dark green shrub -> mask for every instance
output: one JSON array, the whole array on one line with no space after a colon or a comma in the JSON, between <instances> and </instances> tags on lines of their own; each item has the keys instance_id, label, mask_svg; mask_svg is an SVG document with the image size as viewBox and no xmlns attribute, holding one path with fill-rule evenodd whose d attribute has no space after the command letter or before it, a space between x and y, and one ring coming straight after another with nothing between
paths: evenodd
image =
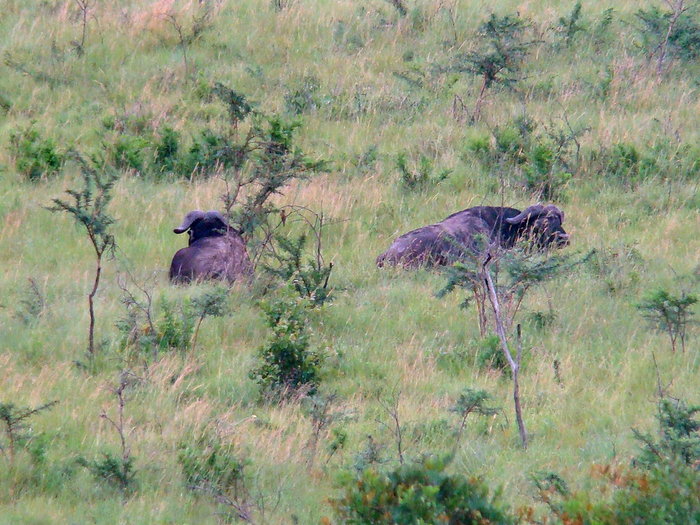
<instances>
[{"instance_id":1,"label":"dark green shrub","mask_svg":"<svg viewBox=\"0 0 700 525\"><path fill-rule=\"evenodd\" d=\"M438 184L447 178L453 171L449 169L437 169L434 165L434 161L424 155L420 155L417 162L409 163L408 157L407 153L403 152L397 155L395 165L399 172L401 184L405 189L419 191L424 190Z\"/></svg>"},{"instance_id":2,"label":"dark green shrub","mask_svg":"<svg viewBox=\"0 0 700 525\"><path fill-rule=\"evenodd\" d=\"M433 457L426 457L422 461L403 465L385 474L371 467L366 469L356 478L349 476L343 480L344 494L340 498L330 501L340 521L346 524L407 524L448 523L469 525L503 524L516 523L514 519L495 497L490 497L487 485L475 478L468 478L462 475L445 473L447 461Z\"/></svg>"},{"instance_id":3,"label":"dark green shrub","mask_svg":"<svg viewBox=\"0 0 700 525\"><path fill-rule=\"evenodd\" d=\"M273 255L277 265L264 264L264 269L270 274L279 278L285 283L289 283L301 298L309 301L312 306L320 306L331 299L332 289L328 287L330 277L333 267L333 263L325 264L319 250L316 251L316 257L310 257L304 262L304 250L308 238L306 234L302 234L295 239L281 236L276 237L277 249Z\"/></svg>"},{"instance_id":4,"label":"dark green shrub","mask_svg":"<svg viewBox=\"0 0 700 525\"><path fill-rule=\"evenodd\" d=\"M647 468L662 464L666 461L679 461L688 466L700 469L700 422L695 418L700 411L700 405L689 406L682 400L664 397L658 401L658 411L656 416L660 427L660 440L656 441L653 437L633 430L636 439L642 443L643 447L642 453L634 460L634 464Z\"/></svg>"},{"instance_id":5,"label":"dark green shrub","mask_svg":"<svg viewBox=\"0 0 700 525\"><path fill-rule=\"evenodd\" d=\"M189 177L208 177L221 170L237 165L238 158L235 147L227 136L209 129L205 128L195 136L191 145L178 166L178 174Z\"/></svg>"},{"instance_id":6,"label":"dark green shrub","mask_svg":"<svg viewBox=\"0 0 700 525\"><path fill-rule=\"evenodd\" d=\"M669 35L669 29L674 13L667 11L663 11L656 6L650 8L638 10L635 15L640 24L638 30L643 49L651 55L657 52L668 36L668 54L686 60L692 60L700 56L700 25L697 21L697 7L692 7L680 13Z\"/></svg>"},{"instance_id":7,"label":"dark green shrub","mask_svg":"<svg viewBox=\"0 0 700 525\"><path fill-rule=\"evenodd\" d=\"M0 403L0 423L5 438L0 444L0 450L8 460L11 467L14 464L17 452L23 449L30 451L35 459L41 459L44 452L36 453L38 449L32 448L31 440L37 436L28 425L28 420L35 415L51 408L56 405L59 401L53 401L39 406L35 408L21 407L17 407L14 403Z\"/></svg>"},{"instance_id":8,"label":"dark green shrub","mask_svg":"<svg viewBox=\"0 0 700 525\"><path fill-rule=\"evenodd\" d=\"M180 144L180 136L175 130L167 125L160 129L159 134L154 144L154 157L153 162L156 173L170 173L176 169Z\"/></svg>"},{"instance_id":9,"label":"dark green shrub","mask_svg":"<svg viewBox=\"0 0 700 525\"><path fill-rule=\"evenodd\" d=\"M297 85L290 88L284 96L285 110L292 115L300 115L306 112L317 110L321 103L319 94L320 86L320 82L317 77L310 75L304 77Z\"/></svg>"},{"instance_id":10,"label":"dark green shrub","mask_svg":"<svg viewBox=\"0 0 700 525\"><path fill-rule=\"evenodd\" d=\"M474 346L476 353L476 357L477 363L480 368L489 368L500 371L506 374L510 374L510 368L505 356L501 348L498 336L492 334L477 342Z\"/></svg>"},{"instance_id":11,"label":"dark green shrub","mask_svg":"<svg viewBox=\"0 0 700 525\"><path fill-rule=\"evenodd\" d=\"M116 488L128 493L134 490L136 486L136 474L134 469L133 460L130 456L125 458L108 453L104 453L101 459L89 460L80 456L77 460L78 465L82 466L89 470L98 481L102 481L111 487Z\"/></svg>"},{"instance_id":12,"label":"dark green shrub","mask_svg":"<svg viewBox=\"0 0 700 525\"><path fill-rule=\"evenodd\" d=\"M178 457L188 488L213 493L217 495L240 491L241 486L244 482L244 470L246 462L237 457L234 453L233 447L222 443L215 437L203 437L192 443L184 443L180 445Z\"/></svg>"},{"instance_id":13,"label":"dark green shrub","mask_svg":"<svg viewBox=\"0 0 700 525\"><path fill-rule=\"evenodd\" d=\"M30 325L36 322L46 309L46 299L44 294L34 279L30 277L28 286L25 290L15 311L15 317L21 321L26 325Z\"/></svg>"},{"instance_id":14,"label":"dark green shrub","mask_svg":"<svg viewBox=\"0 0 700 525\"><path fill-rule=\"evenodd\" d=\"M581 14L582 8L581 2L577 1L568 15L560 17L558 23L554 28L555 33L564 46L569 47L571 46L577 34L585 31L587 25L583 23Z\"/></svg>"},{"instance_id":15,"label":"dark green shrub","mask_svg":"<svg viewBox=\"0 0 700 525\"><path fill-rule=\"evenodd\" d=\"M599 479L599 485L589 492L570 493L566 483L555 474L540 476L535 482L540 500L547 504L554 520L545 522L568 525L583 524L615 525L620 524L673 524L698 523L700 510L700 424L694 417L700 410L700 406L688 406L682 401L663 396L659 401L657 416L661 437L659 441L635 430L635 436L642 444L642 451L629 467L605 465L593 467L593 477ZM527 523L543 523L530 513Z\"/></svg>"},{"instance_id":16,"label":"dark green shrub","mask_svg":"<svg viewBox=\"0 0 700 525\"><path fill-rule=\"evenodd\" d=\"M250 372L249 376L259 385L265 395L280 396L292 395L301 389L310 394L315 393L319 380L321 356L310 348L309 334L308 301L300 298L288 297L282 297L260 304L272 333L268 342L257 352L261 364Z\"/></svg>"},{"instance_id":17,"label":"dark green shrub","mask_svg":"<svg viewBox=\"0 0 700 525\"><path fill-rule=\"evenodd\" d=\"M28 180L34 182L60 173L66 159L65 153L59 151L53 140L49 138L43 138L37 129L30 127L22 131L13 132L10 136L10 147L17 171Z\"/></svg>"},{"instance_id":18,"label":"dark green shrub","mask_svg":"<svg viewBox=\"0 0 700 525\"><path fill-rule=\"evenodd\" d=\"M119 134L116 138L113 143L106 146L111 164L118 169L125 170L131 170L140 173L144 172L146 150L149 146L149 141L140 136Z\"/></svg>"}]
</instances>

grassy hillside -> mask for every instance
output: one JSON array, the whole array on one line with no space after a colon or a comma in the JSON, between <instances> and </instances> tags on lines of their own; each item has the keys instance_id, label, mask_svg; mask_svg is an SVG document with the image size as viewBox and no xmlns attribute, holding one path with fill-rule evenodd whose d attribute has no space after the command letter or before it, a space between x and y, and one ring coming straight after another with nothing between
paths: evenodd
<instances>
[{"instance_id":1,"label":"grassy hillside","mask_svg":"<svg viewBox=\"0 0 700 525\"><path fill-rule=\"evenodd\" d=\"M690 329L686 353L672 353L666 334L651 331L635 306L650 289L697 289L700 266L700 95L700 46L691 40L670 42L659 72L657 38L635 13L656 3L586 3L573 27L559 20L572 14L568 3L407 0L404 16L387 1L267 0L192 2L134 0L90 5L84 20L75 2L5 0L0 26L0 266L0 402L31 408L56 399L60 403L28 420L35 438L9 459L6 435L0 434L0 523L218 523L226 509L204 493L189 490L178 458L184 445L211 434L248 463L250 500L265 503L264 523L315 523L334 514L327 500L339 496L338 476L358 463L371 438L388 466L397 461L389 414L380 401L397 396L406 457L452 451L458 417L449 410L465 387L487 390L506 415L469 420L449 470L482 477L512 508L533 503L530 474L555 470L576 489L586 489L592 464L627 462L638 450L630 427L653 432L657 373L676 396L698 403L698 331ZM125 343L115 324L126 315L120 279L150 291L155 317L210 289L206 285L173 288L166 277L171 257L186 241L171 232L189 210L222 208L223 179L157 172L153 158L166 126L178 134L183 155L204 129L226 129L226 109L211 91L217 81L248 97L260 112L300 122L295 141L311 159L329 161L329 170L289 185L274 202L308 207L334 220L325 230L324 255L333 267L334 301L310 314L311 345L324 355L319 392L337 395L330 410L337 417L320 431L316 446L308 400L264 402L249 375L269 334L259 307L262 285L235 286L228 296L228 315L203 319L195 351L163 351L154 358ZM565 227L572 237L569 253L597 255L562 277L530 292L519 315L526 349L521 381L524 415L532 440L526 452L519 445L508 375L479 364L480 338L474 308L459 309L465 292L435 298L447 278L438 271L377 270L374 260L397 235L473 205L502 205L523 208L538 201L554 202L566 212ZM58 156L71 150L100 155L121 173L109 209L118 250L107 259L96 303L98 351L93 363L87 359L87 296L93 280L94 254L84 233L69 216L44 209L81 182L77 163L70 160L30 181L20 160L47 157L35 145L47 139ZM527 46L521 69L486 89L479 119L473 118L483 78L464 69L466 55L484 51L477 30L493 10L499 16L516 13L527 23L518 36ZM124 425L137 485L125 495L75 462L121 453L119 435L101 413L116 419L119 405L113 391L126 370L130 379L125 392ZM427 162L433 174L450 169L445 181L407 189L396 161L402 152L412 172ZM538 172L538 146L554 151L555 136L564 136L567 165ZM32 128L40 139L23 149L14 145ZM687 33L696 35L700 17L690 10ZM552 321L538 329L538 312ZM555 180L543 195L543 179Z\"/></svg>"}]
</instances>

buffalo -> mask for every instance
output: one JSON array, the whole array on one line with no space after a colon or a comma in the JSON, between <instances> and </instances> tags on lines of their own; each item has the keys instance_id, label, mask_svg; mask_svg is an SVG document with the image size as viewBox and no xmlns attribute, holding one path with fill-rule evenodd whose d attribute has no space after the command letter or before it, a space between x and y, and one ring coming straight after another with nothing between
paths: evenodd
<instances>
[{"instance_id":1,"label":"buffalo","mask_svg":"<svg viewBox=\"0 0 700 525\"><path fill-rule=\"evenodd\" d=\"M173 230L175 234L189 233L189 246L178 251L173 257L169 274L170 280L175 283L183 283L202 280L222 280L231 283L238 280L248 279L252 274L252 265L247 253L246 246L240 232L230 227L222 214L217 211L204 211L197 210L187 213L181 225Z\"/></svg>"},{"instance_id":2,"label":"buffalo","mask_svg":"<svg viewBox=\"0 0 700 525\"><path fill-rule=\"evenodd\" d=\"M530 241L533 247L540 250L545 250L551 247L563 247L569 243L569 236L562 227L565 213L553 205L544 206L539 204L528 207L523 211L508 207L477 206L452 214L440 222L411 231L397 238L386 252L380 255L376 261L378 267L388 265L412 268L423 266L448 265L463 257L480 253L486 243L490 245L495 244L503 248L511 248L519 241L524 239Z\"/></svg>"}]
</instances>

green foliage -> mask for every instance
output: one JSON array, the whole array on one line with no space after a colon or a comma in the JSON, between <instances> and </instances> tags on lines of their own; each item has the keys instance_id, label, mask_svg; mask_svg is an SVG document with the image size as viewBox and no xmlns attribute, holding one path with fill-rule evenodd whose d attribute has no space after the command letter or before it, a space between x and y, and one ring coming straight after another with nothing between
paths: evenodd
<instances>
[{"instance_id":1,"label":"green foliage","mask_svg":"<svg viewBox=\"0 0 700 525\"><path fill-rule=\"evenodd\" d=\"M685 343L688 326L693 322L694 313L691 308L698 302L697 296L689 293L685 290L681 290L680 294L676 296L663 289L658 289L648 293L641 302L637 304L637 308L654 329L661 332L666 332L671 342L672 350L676 350L678 341L680 341L681 350L685 352Z\"/></svg>"},{"instance_id":2,"label":"green foliage","mask_svg":"<svg viewBox=\"0 0 700 525\"><path fill-rule=\"evenodd\" d=\"M357 479L350 477L344 480L344 495L331 502L339 519L345 524L418 524L425 523L496 524L516 523L503 506L499 504L496 497L490 497L487 486L478 479L470 479L460 474L446 474L447 461L433 457L426 457L422 461L403 465L387 473L382 473L373 468L365 469Z\"/></svg>"},{"instance_id":3,"label":"green foliage","mask_svg":"<svg viewBox=\"0 0 700 525\"><path fill-rule=\"evenodd\" d=\"M76 458L78 465L82 466L89 470L96 479L127 494L132 492L137 486L136 472L134 468L133 459L131 456L125 458L114 455L110 453L104 453L100 459L89 460L83 457Z\"/></svg>"},{"instance_id":4,"label":"green foliage","mask_svg":"<svg viewBox=\"0 0 700 525\"><path fill-rule=\"evenodd\" d=\"M240 168L241 162L240 151L235 143L225 134L214 131L208 128L203 128L194 138L187 152L178 164L178 173L183 176L195 178L200 177L208 177L222 170L230 168Z\"/></svg>"},{"instance_id":5,"label":"green foliage","mask_svg":"<svg viewBox=\"0 0 700 525\"><path fill-rule=\"evenodd\" d=\"M107 212L107 208L112 198L112 191L118 179L118 174L106 168L104 161L97 158L87 161L78 155L76 158L80 165L82 178L82 188L65 190L67 194L72 198L73 202L53 198L54 205L48 208L51 212L62 212L71 215L75 221L85 229L98 258L104 253L115 249L115 241L110 229L115 221Z\"/></svg>"},{"instance_id":6,"label":"green foliage","mask_svg":"<svg viewBox=\"0 0 700 525\"><path fill-rule=\"evenodd\" d=\"M613 525L642 523L655 524L697 523L700 516L700 444L700 424L694 417L700 410L700 406L687 406L684 402L663 396L659 401L657 418L660 426L661 439L657 442L650 436L634 431L635 436L643 445L642 453L632 463L630 467L599 466L594 468L594 477L601 479L601 484L590 492L571 493L565 481L553 473L540 473L532 478L540 500L547 504L555 523L564 525L585 524ZM536 519L528 519L527 523L542 523Z\"/></svg>"},{"instance_id":7,"label":"green foliage","mask_svg":"<svg viewBox=\"0 0 700 525\"><path fill-rule=\"evenodd\" d=\"M231 89L220 82L216 82L211 89L212 93L218 97L226 106L229 116L230 123L234 128L238 126L238 123L245 119L253 110L253 105L247 100L246 96Z\"/></svg>"},{"instance_id":8,"label":"green foliage","mask_svg":"<svg viewBox=\"0 0 700 525\"><path fill-rule=\"evenodd\" d=\"M10 136L10 148L17 171L29 181L34 182L59 174L62 169L66 159L66 154L58 150L56 145L52 139L42 137L40 132L32 126L20 131L13 132Z\"/></svg>"},{"instance_id":9,"label":"green foliage","mask_svg":"<svg viewBox=\"0 0 700 525\"><path fill-rule=\"evenodd\" d=\"M178 460L181 466L188 488L212 493L218 495L239 492L245 482L244 470L246 462L238 458L234 453L233 446L223 444L218 438L210 436L204 436L194 442L181 444L179 449Z\"/></svg>"},{"instance_id":10,"label":"green foliage","mask_svg":"<svg viewBox=\"0 0 700 525\"><path fill-rule=\"evenodd\" d=\"M193 307L189 298L179 301L173 301L163 298L159 301L154 313L148 298L144 301L138 300L127 291L121 297L127 313L116 322L116 327L121 335L121 347L136 347L141 354L155 356L158 352L174 350L184 351L190 347L198 315Z\"/></svg>"},{"instance_id":11,"label":"green foliage","mask_svg":"<svg viewBox=\"0 0 700 525\"><path fill-rule=\"evenodd\" d=\"M479 341L475 345L477 365L481 368L488 368L500 371L508 376L511 375L510 367L501 347L498 335L492 334Z\"/></svg>"},{"instance_id":12,"label":"green foliage","mask_svg":"<svg viewBox=\"0 0 700 525\"><path fill-rule=\"evenodd\" d=\"M250 372L249 376L260 386L264 394L275 397L292 395L302 389L309 394L313 394L318 386L321 361L321 355L310 349L309 332L308 300L283 296L260 304L268 325L272 331L269 341L257 351L261 364Z\"/></svg>"},{"instance_id":13,"label":"green foliage","mask_svg":"<svg viewBox=\"0 0 700 525\"><path fill-rule=\"evenodd\" d=\"M306 112L317 110L320 106L322 101L319 95L320 83L318 78L312 75L308 75L303 77L297 85L290 88L284 96L285 110L292 115L300 115Z\"/></svg>"},{"instance_id":14,"label":"green foliage","mask_svg":"<svg viewBox=\"0 0 700 525\"><path fill-rule=\"evenodd\" d=\"M156 323L157 335L157 344L162 349L170 349L183 350L189 347L194 329L195 319L188 302L178 304L163 300L161 304L161 319Z\"/></svg>"},{"instance_id":15,"label":"green foliage","mask_svg":"<svg viewBox=\"0 0 700 525\"><path fill-rule=\"evenodd\" d=\"M29 283L23 294L15 311L15 318L19 320L26 325L30 325L36 322L46 309L46 299L43 293L34 279L30 278Z\"/></svg>"},{"instance_id":16,"label":"green foliage","mask_svg":"<svg viewBox=\"0 0 700 525\"><path fill-rule=\"evenodd\" d=\"M407 152L400 152L396 158L395 165L399 172L401 184L404 189L411 191L423 191L432 187L446 179L453 171L449 169L437 169L434 165L434 161L428 157L421 154L417 162L409 163Z\"/></svg>"},{"instance_id":17,"label":"green foliage","mask_svg":"<svg viewBox=\"0 0 700 525\"><path fill-rule=\"evenodd\" d=\"M558 24L554 29L557 35L566 47L570 47L578 33L585 31L585 25L582 21L582 17L581 13L582 9L582 5L580 1L577 1L574 5L571 11L567 16L559 17Z\"/></svg>"},{"instance_id":18,"label":"green foliage","mask_svg":"<svg viewBox=\"0 0 700 525\"><path fill-rule=\"evenodd\" d=\"M484 390L477 390L470 388L465 388L460 394L456 402L449 410L464 419L469 415L473 413L478 415L487 416L491 416L498 413L498 409L496 409L487 405L492 399L490 394Z\"/></svg>"},{"instance_id":19,"label":"green foliage","mask_svg":"<svg viewBox=\"0 0 700 525\"><path fill-rule=\"evenodd\" d=\"M159 132L159 136L154 145L154 166L157 172L162 173L170 173L177 168L177 161L180 144L180 135L172 128L168 126L163 126Z\"/></svg>"},{"instance_id":20,"label":"green foliage","mask_svg":"<svg viewBox=\"0 0 700 525\"><path fill-rule=\"evenodd\" d=\"M542 199L551 200L562 196L567 185L579 168L578 137L584 130L574 130L567 126L543 126L526 116L521 116L504 126L496 126L491 132L491 138L484 134L474 134L466 143L467 154L476 158L492 173L501 174L504 170L535 195Z\"/></svg>"},{"instance_id":21,"label":"green foliage","mask_svg":"<svg viewBox=\"0 0 700 525\"><path fill-rule=\"evenodd\" d=\"M528 53L528 49L534 42L524 40L524 33L527 23L517 16L510 15L500 16L492 13L488 20L480 25L476 35L479 49L459 56L453 65L453 70L460 72L468 72L483 78L483 86L486 90L496 83L510 85L517 81L520 69Z\"/></svg>"},{"instance_id":22,"label":"green foliage","mask_svg":"<svg viewBox=\"0 0 700 525\"><path fill-rule=\"evenodd\" d=\"M312 306L320 306L332 299L332 288L328 287L330 275L333 268L333 263L325 264L319 250L314 257L308 257L304 263L304 250L308 237L304 232L296 238L288 238L280 235L276 236L277 249L272 255L278 265L274 267L269 264L264 264L264 268L268 273L281 279L285 283L289 283L301 298L309 301Z\"/></svg>"},{"instance_id":23,"label":"green foliage","mask_svg":"<svg viewBox=\"0 0 700 525\"><path fill-rule=\"evenodd\" d=\"M640 9L634 14L641 24L638 29L642 48L651 55L657 52L668 36L668 52L672 55L685 60L692 60L700 56L700 25L697 21L697 6L687 6L690 8L679 15L669 35L669 29L674 13L660 9L657 5L646 9Z\"/></svg>"},{"instance_id":24,"label":"green foliage","mask_svg":"<svg viewBox=\"0 0 700 525\"><path fill-rule=\"evenodd\" d=\"M660 429L660 439L657 443L652 436L633 430L635 438L642 443L643 447L642 453L635 459L634 464L648 468L670 462L678 461L700 472L700 423L695 417L700 411L700 405L689 406L683 401L663 396L658 402L657 418Z\"/></svg>"},{"instance_id":25,"label":"green foliage","mask_svg":"<svg viewBox=\"0 0 700 525\"><path fill-rule=\"evenodd\" d=\"M113 143L104 145L109 157L109 161L116 169L132 171L141 173L145 170L146 164L146 149L151 145L144 137L124 134L119 134L115 139Z\"/></svg>"},{"instance_id":26,"label":"green foliage","mask_svg":"<svg viewBox=\"0 0 700 525\"><path fill-rule=\"evenodd\" d=\"M31 447L31 440L35 437L27 422L30 418L41 412L49 409L56 405L59 401L51 401L35 408L19 407L12 403L0 403L0 421L5 438L0 444L0 451L8 461L11 467L14 463L18 449L24 449L34 453L31 455L37 459L43 458L43 452L37 453L38 449Z\"/></svg>"}]
</instances>

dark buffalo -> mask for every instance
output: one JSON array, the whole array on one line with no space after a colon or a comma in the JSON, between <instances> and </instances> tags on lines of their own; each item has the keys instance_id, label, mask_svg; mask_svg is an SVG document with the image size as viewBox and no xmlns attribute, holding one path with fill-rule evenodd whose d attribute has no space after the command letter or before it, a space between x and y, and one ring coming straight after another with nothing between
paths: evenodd
<instances>
[{"instance_id":1,"label":"dark buffalo","mask_svg":"<svg viewBox=\"0 0 700 525\"><path fill-rule=\"evenodd\" d=\"M252 275L252 266L246 250L246 245L239 232L229 226L224 217L218 211L211 211L205 212L197 210L188 213L180 226L173 230L177 235L187 231L189 235L189 246L178 251L173 258L169 275L172 282L178 283L209 279L224 280L231 283L237 280L246 279Z\"/></svg>"},{"instance_id":2,"label":"dark buffalo","mask_svg":"<svg viewBox=\"0 0 700 525\"><path fill-rule=\"evenodd\" d=\"M378 266L391 265L400 265L406 267L428 266L449 264L466 255L478 253L487 244L496 244L504 248L512 248L520 239L529 239L537 249L566 246L569 241L569 236L562 227L564 213L554 205L533 205L522 211L513 208L484 206L470 208L451 215L441 222L413 230L397 238L386 252L380 255L376 261Z\"/></svg>"}]
</instances>

